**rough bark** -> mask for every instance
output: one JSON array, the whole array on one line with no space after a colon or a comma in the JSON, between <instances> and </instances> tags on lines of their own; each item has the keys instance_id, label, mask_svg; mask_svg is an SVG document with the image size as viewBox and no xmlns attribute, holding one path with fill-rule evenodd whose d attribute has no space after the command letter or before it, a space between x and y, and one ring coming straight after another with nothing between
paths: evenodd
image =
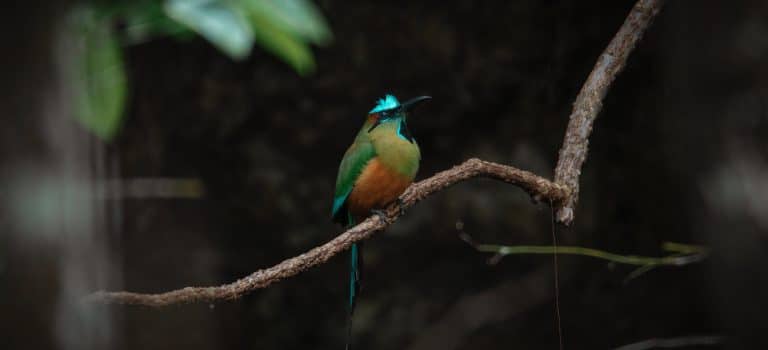
<instances>
[{"instance_id":1,"label":"rough bark","mask_svg":"<svg viewBox=\"0 0 768 350\"><path fill-rule=\"evenodd\" d=\"M400 198L400 204L393 204L386 210L387 218L374 215L324 244L298 256L287 259L272 267L260 270L234 282L220 286L202 287L188 287L164 293L152 294L98 291L88 296L87 300L101 303L143 305L155 307L200 302L211 302L235 299L254 290L264 288L274 283L298 274L314 266L324 263L337 254L349 248L351 244L364 239L392 224L405 210L419 201L456 183L476 177L486 177L512 184L522 188L537 199L555 202L559 202L565 199L568 193L564 187L527 171L508 166L473 158L451 169L440 172L431 177L410 186Z\"/></svg>"},{"instance_id":2,"label":"rough bark","mask_svg":"<svg viewBox=\"0 0 768 350\"><path fill-rule=\"evenodd\" d=\"M594 121L602 108L602 101L615 78L623 69L630 54L663 5L664 0L640 0L634 6L622 26L598 59L593 69L576 98L561 149L559 153L558 161L555 171L555 182L563 185L570 189L571 193L569 197L558 209L556 216L557 221L565 225L570 225L575 217L574 211L578 201L579 189L579 177L588 152L589 137L592 130Z\"/></svg>"},{"instance_id":3,"label":"rough bark","mask_svg":"<svg viewBox=\"0 0 768 350\"><path fill-rule=\"evenodd\" d=\"M143 305L157 307L183 303L206 302L234 299L257 289L263 288L325 262L337 254L349 248L352 243L362 240L383 229L395 221L405 209L432 194L459 182L476 177L486 177L516 185L530 194L534 200L550 202L557 210L557 221L566 225L572 223L579 190L579 176L588 151L588 140L595 119L602 107L602 101L615 77L623 68L629 55L662 6L664 0L639 0L634 6L624 23L600 57L576 99L560 152L554 182L527 171L474 158L463 163L410 186L401 197L400 204L393 204L387 209L385 218L374 215L330 241L303 254L286 260L272 267L257 271L246 277L225 285L206 287L189 287L159 294L99 291L87 296L87 300L104 303Z\"/></svg>"}]
</instances>

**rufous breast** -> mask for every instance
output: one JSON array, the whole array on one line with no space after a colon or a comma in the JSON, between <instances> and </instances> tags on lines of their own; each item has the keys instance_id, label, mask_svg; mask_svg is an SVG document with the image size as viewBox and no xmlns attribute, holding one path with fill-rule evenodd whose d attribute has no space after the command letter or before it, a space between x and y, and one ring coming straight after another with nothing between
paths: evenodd
<instances>
[{"instance_id":1,"label":"rufous breast","mask_svg":"<svg viewBox=\"0 0 768 350\"><path fill-rule=\"evenodd\" d=\"M361 173L354 185L353 189L348 198L348 208L354 217L358 220L369 216L372 209L381 209L398 198L412 182L410 178L395 171L388 167L376 157L370 160Z\"/></svg>"}]
</instances>

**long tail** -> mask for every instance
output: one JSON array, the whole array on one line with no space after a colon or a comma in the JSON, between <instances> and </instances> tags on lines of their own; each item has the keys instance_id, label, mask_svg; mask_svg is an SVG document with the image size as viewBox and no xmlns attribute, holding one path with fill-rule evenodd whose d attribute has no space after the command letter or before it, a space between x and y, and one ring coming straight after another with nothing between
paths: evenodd
<instances>
[{"instance_id":1,"label":"long tail","mask_svg":"<svg viewBox=\"0 0 768 350\"><path fill-rule=\"evenodd\" d=\"M353 243L350 252L350 272L349 291L348 312L347 331L346 350L352 350L351 340L352 321L356 300L360 292L363 266L362 249L362 243Z\"/></svg>"}]
</instances>

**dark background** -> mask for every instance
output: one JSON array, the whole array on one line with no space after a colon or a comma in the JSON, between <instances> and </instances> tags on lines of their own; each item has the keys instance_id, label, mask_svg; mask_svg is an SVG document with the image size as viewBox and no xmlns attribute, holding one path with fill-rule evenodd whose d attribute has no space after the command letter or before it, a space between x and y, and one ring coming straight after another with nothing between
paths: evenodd
<instances>
[{"instance_id":1,"label":"dark background","mask_svg":"<svg viewBox=\"0 0 768 350\"><path fill-rule=\"evenodd\" d=\"M375 100L388 91L403 99L426 94L434 97L410 118L409 125L423 152L419 180L473 157L512 165L551 178L572 102L596 60L623 21L633 1L515 1L356 2L319 0L336 38L330 47L316 49L317 72L305 78L258 47L248 61L235 63L200 39L184 42L161 38L127 50L130 93L124 127L113 142L105 145L48 106L49 92L64 89L51 74L51 46L57 28L49 23L63 6L27 6L6 13L3 96L2 155L3 196L12 196L10 177L23 167L38 175L52 165L86 164L70 173L96 179L163 177L200 179L206 193L199 199L113 199L97 201L89 243L81 247L68 238L35 237L18 228L6 210L0 244L0 338L7 348L216 349L341 349L344 343L347 255L236 301L162 308L69 305L93 289L161 292L187 286L224 284L328 241L343 230L330 222L330 207L338 162ZM560 244L581 245L623 254L659 256L665 240L710 246L713 256L698 264L657 269L624 283L633 268L584 257L559 257L560 305L565 349L606 349L650 338L701 335L725 335L724 349L761 348L768 323L763 316L768 280L765 258L768 246L768 3L761 1L706 1L668 1L611 89L592 135L574 227L556 227ZM557 349L551 256L508 256L495 266L457 237L464 231L482 243L551 245L550 207L533 203L519 188L477 178L454 186L419 203L391 227L366 242L366 280L355 319L354 342L358 349ZM73 276L92 282L76 294L66 286ZM88 150L84 157L70 156L64 143ZM88 308L88 317L74 316L70 308ZM101 275L88 275L97 264Z\"/></svg>"}]
</instances>

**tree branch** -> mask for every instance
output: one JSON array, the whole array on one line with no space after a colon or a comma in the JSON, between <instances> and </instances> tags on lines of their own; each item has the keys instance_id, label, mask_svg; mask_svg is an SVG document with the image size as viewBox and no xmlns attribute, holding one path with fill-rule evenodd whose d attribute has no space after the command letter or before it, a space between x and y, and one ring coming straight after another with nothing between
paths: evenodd
<instances>
[{"instance_id":1,"label":"tree branch","mask_svg":"<svg viewBox=\"0 0 768 350\"><path fill-rule=\"evenodd\" d=\"M661 257L630 255L622 255L592 248L577 246L550 246L516 245L478 244L473 242L469 236L461 237L479 252L487 252L496 254L489 259L489 263L494 264L506 255L521 254L540 254L549 255L553 254L585 256L620 264L640 266L644 267L665 265L670 266L682 266L701 261L709 255L709 251L707 247L671 242L664 242L662 249L672 254ZM686 250L682 251L676 247L681 247Z\"/></svg>"},{"instance_id":2,"label":"tree branch","mask_svg":"<svg viewBox=\"0 0 768 350\"><path fill-rule=\"evenodd\" d=\"M283 261L275 266L257 271L246 277L225 285L209 287L190 287L159 294L147 294L127 292L116 292L98 291L86 297L86 301L114 304L127 304L157 307L198 302L210 302L235 299L254 290L264 288L283 279L296 275L314 266L324 263L335 255L349 248L352 243L365 239L396 221L402 211L412 206L417 202L456 183L476 177L486 177L518 186L530 194L534 199L550 201L557 203L562 202L568 195L568 191L562 186L529 172L508 166L473 158L453 168L436 174L409 187L401 197L401 206L394 204L387 208L387 221L374 215L328 242L305 253Z\"/></svg>"},{"instance_id":3,"label":"tree branch","mask_svg":"<svg viewBox=\"0 0 768 350\"><path fill-rule=\"evenodd\" d=\"M716 335L703 336L689 336L670 338L655 338L622 346L614 349L615 350L643 350L665 348L678 348L710 345L714 346L721 345L725 342L725 337Z\"/></svg>"},{"instance_id":4,"label":"tree branch","mask_svg":"<svg viewBox=\"0 0 768 350\"><path fill-rule=\"evenodd\" d=\"M628 57L645 31L662 7L664 0L639 0L634 6L623 24L597 61L593 69L576 98L562 146L559 153L558 163L555 172L555 182L567 186L571 191L571 195L559 208L556 216L557 221L565 225L570 225L574 218L574 210L578 200L579 188L579 177L588 152L588 143L594 121L602 108L602 102L611 84L624 67Z\"/></svg>"},{"instance_id":5,"label":"tree branch","mask_svg":"<svg viewBox=\"0 0 768 350\"><path fill-rule=\"evenodd\" d=\"M659 266L682 266L699 262L707 258L710 253L709 248L703 246L670 242L664 242L662 248L668 255L660 257L629 255L622 255L596 249L578 246L544 246L516 245L512 246L492 244L477 244L467 233L462 233L459 237L478 251L483 252L496 253L488 259L488 264L496 264L505 256L515 254L543 254L578 255L601 259L614 263L640 266L625 278L625 283Z\"/></svg>"},{"instance_id":6,"label":"tree branch","mask_svg":"<svg viewBox=\"0 0 768 350\"><path fill-rule=\"evenodd\" d=\"M588 139L595 118L601 108L601 102L613 80L623 67L630 53L660 8L664 0L639 0L616 35L600 57L576 99L555 172L555 182L516 168L473 158L451 169L442 172L410 186L401 197L401 206L394 204L387 208L387 220L372 216L323 245L266 269L262 269L232 283L214 287L190 287L159 294L150 294L98 291L86 297L88 301L107 303L142 305L158 307L176 304L230 300L297 274L312 267L325 262L335 255L349 248L352 243L362 240L383 229L396 220L402 211L430 195L454 184L472 178L482 176L516 185L530 194L534 200L551 202L558 209L557 220L567 225L573 221L573 211L578 199L579 177L588 149Z\"/></svg>"}]
</instances>

